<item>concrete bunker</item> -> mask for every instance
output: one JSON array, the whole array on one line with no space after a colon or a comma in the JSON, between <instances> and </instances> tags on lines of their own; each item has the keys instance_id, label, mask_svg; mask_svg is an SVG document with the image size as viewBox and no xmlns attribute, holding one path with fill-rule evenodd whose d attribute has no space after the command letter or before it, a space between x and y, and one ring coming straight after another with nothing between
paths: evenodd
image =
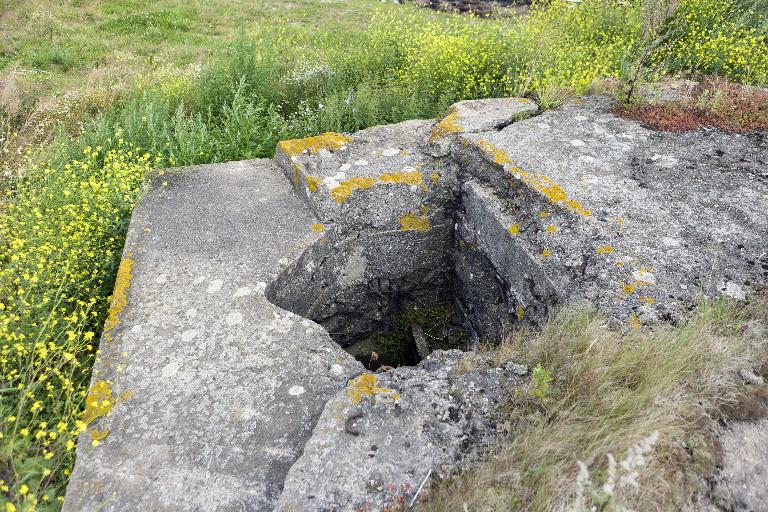
<instances>
[{"instance_id":1,"label":"concrete bunker","mask_svg":"<svg viewBox=\"0 0 768 512\"><path fill-rule=\"evenodd\" d=\"M349 136L331 133L279 143L275 159L298 194L304 198L319 221L312 228L318 240L272 282L265 292L273 304L320 323L335 341L373 371L380 366L414 365L435 349L474 349L482 342L498 342L517 322L542 318L557 295L541 289L542 280L524 248L510 239L506 217L521 207L487 187L475 168L450 153L448 146L460 143L447 120L456 119L466 123L461 105L443 121L413 121L370 128ZM482 124L472 129L500 129L521 113L531 115L536 106L516 99L490 115L481 111ZM477 120L476 103L465 107ZM503 211L487 211L488 203Z\"/></svg>"},{"instance_id":2,"label":"concrete bunker","mask_svg":"<svg viewBox=\"0 0 768 512\"><path fill-rule=\"evenodd\" d=\"M359 232L352 235L328 236L319 240L281 274L266 290L267 298L276 305L320 323L336 342L372 371L384 366L414 365L435 349L469 349L477 347L480 341L497 341L514 322L514 306L510 307L504 284L487 259L479 251L455 237L458 220L424 233Z\"/></svg>"},{"instance_id":3,"label":"concrete bunker","mask_svg":"<svg viewBox=\"0 0 768 512\"><path fill-rule=\"evenodd\" d=\"M336 342L372 371L384 366L414 365L435 349L476 349L481 342L497 342L522 319L524 307L518 295L480 247L473 234L477 229L461 193L462 186L458 182L445 196L445 204L433 206L429 216L431 229L410 230L363 227L352 229L342 223L326 226L322 236L268 286L266 296L273 304L320 323Z\"/></svg>"}]
</instances>

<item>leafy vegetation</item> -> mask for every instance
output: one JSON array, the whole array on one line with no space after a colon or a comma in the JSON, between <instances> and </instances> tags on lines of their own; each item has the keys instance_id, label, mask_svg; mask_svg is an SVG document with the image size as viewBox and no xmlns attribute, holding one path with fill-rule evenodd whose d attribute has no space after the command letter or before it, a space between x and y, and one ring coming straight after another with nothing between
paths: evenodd
<instances>
[{"instance_id":1,"label":"leafy vegetation","mask_svg":"<svg viewBox=\"0 0 768 512\"><path fill-rule=\"evenodd\" d=\"M455 100L502 95L532 95L545 107L555 105L567 95L586 91L602 78L634 76L644 31L644 1L586 0L577 6L563 0L535 4L529 17L494 20L451 16L409 6L381 5L375 1L226 2L159 0L150 5L138 0L17 3L0 0L4 31L1 43L0 148L6 193L0 223L0 494L7 510L57 510L71 465L76 433L83 429L83 411L95 345L109 308L110 296L128 219L145 174L154 168L270 156L277 141L324 131L352 131L375 124L437 116ZM716 73L726 79L754 84L768 83L768 13L763 0L683 0L671 10L675 33L643 59L644 76ZM563 374L556 362L541 362L556 377ZM673 27L661 24L659 34Z\"/></svg>"}]
</instances>

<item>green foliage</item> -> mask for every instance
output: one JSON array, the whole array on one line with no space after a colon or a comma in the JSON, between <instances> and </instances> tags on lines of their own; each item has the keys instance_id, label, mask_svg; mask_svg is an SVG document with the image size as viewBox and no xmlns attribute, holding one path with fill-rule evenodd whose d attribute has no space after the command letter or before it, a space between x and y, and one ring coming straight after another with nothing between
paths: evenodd
<instances>
[{"instance_id":1,"label":"green foliage","mask_svg":"<svg viewBox=\"0 0 768 512\"><path fill-rule=\"evenodd\" d=\"M193 11L181 7L147 12L141 9L142 12L127 14L110 20L100 25L100 29L109 32L133 35L149 39L161 40L176 37L179 32L187 32L190 28L190 22L194 15Z\"/></svg>"},{"instance_id":2,"label":"green foliage","mask_svg":"<svg viewBox=\"0 0 768 512\"><path fill-rule=\"evenodd\" d=\"M465 334L463 330L452 327L453 309L451 305L438 303L433 305L411 305L404 307L397 317L394 327L391 331L376 336L375 341L380 348L380 355L385 357L387 364L392 366L411 365L418 362L413 334L412 325L416 324L422 329L431 349L443 349L460 348L464 342Z\"/></svg>"},{"instance_id":3,"label":"green foliage","mask_svg":"<svg viewBox=\"0 0 768 512\"><path fill-rule=\"evenodd\" d=\"M61 167L32 167L16 185L13 201L7 205L0 220L0 375L0 480L0 498L0 503L9 500L23 510L55 510L60 507L67 476L72 467L77 436L86 428L82 412L98 338L107 312L128 219L144 175L158 163L150 156L127 144L119 133L113 133L109 148L86 148L79 158Z\"/></svg>"},{"instance_id":4,"label":"green foliage","mask_svg":"<svg viewBox=\"0 0 768 512\"><path fill-rule=\"evenodd\" d=\"M532 394L541 401L544 402L547 397L547 391L548 393L550 383L553 379L550 371L548 371L539 363L534 368L532 372Z\"/></svg>"},{"instance_id":5,"label":"green foliage","mask_svg":"<svg viewBox=\"0 0 768 512\"><path fill-rule=\"evenodd\" d=\"M765 0L683 0L676 17L684 27L684 34L673 44L658 52L654 60L656 65L661 66L674 73L681 72L719 76L735 82L759 85L768 83L768 12Z\"/></svg>"}]
</instances>

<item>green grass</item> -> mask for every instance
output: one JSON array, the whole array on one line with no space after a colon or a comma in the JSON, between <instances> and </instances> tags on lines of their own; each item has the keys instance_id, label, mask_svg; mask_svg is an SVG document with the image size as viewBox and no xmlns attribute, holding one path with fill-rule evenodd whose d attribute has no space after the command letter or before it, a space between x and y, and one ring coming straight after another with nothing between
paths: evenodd
<instances>
[{"instance_id":1,"label":"green grass","mask_svg":"<svg viewBox=\"0 0 768 512\"><path fill-rule=\"evenodd\" d=\"M493 20L459 17L374 0L269 2L260 0L116 0L22 1L0 0L0 167L6 194L0 219L0 427L0 498L20 509L57 510L72 463L73 441L80 429L94 348L107 312L131 208L145 175L151 168L272 156L276 141L327 131L354 131L371 125L438 116L459 99L527 94L548 108L608 77L626 77L641 50L645 10L639 1L588 0L575 7L561 0L537 6L530 17ZM645 62L647 77L712 72L747 83L765 84L768 79L768 11L757 11L748 0L683 0L682 19L694 11L696 22L663 24L659 29L677 32Z\"/></svg>"}]
</instances>

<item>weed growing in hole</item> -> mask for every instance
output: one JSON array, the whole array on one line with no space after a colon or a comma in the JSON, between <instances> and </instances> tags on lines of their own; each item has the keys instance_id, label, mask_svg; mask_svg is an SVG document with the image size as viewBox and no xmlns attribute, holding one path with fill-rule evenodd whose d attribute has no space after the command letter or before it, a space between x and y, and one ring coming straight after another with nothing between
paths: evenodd
<instances>
[{"instance_id":1,"label":"weed growing in hole","mask_svg":"<svg viewBox=\"0 0 768 512\"><path fill-rule=\"evenodd\" d=\"M533 368L532 375L532 394L542 402L546 400L550 384L553 379L550 371L548 371L539 363Z\"/></svg>"}]
</instances>

